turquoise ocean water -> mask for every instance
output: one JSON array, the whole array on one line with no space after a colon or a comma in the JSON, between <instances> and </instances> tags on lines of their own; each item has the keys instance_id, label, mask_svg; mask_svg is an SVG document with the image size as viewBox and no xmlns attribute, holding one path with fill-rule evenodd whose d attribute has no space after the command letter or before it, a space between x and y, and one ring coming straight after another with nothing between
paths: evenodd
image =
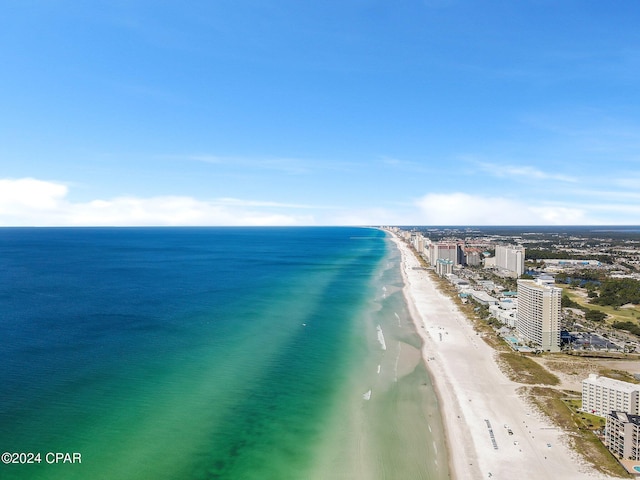
<instances>
[{"instance_id":1,"label":"turquoise ocean water","mask_svg":"<svg viewBox=\"0 0 640 480\"><path fill-rule=\"evenodd\" d=\"M41 453L41 463L0 465L0 479L311 479L336 478L447 479L446 457L437 402L418 352L420 344L407 315L402 294L398 252L381 230L353 228L167 228L0 229L0 386L0 451ZM81 464L49 464L47 453L80 453Z\"/></svg>"}]
</instances>

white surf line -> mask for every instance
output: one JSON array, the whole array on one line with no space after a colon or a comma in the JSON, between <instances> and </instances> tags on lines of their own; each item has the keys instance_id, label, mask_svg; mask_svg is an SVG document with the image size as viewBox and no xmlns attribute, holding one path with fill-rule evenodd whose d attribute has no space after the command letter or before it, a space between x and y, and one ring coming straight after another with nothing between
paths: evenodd
<instances>
[{"instance_id":1,"label":"white surf line","mask_svg":"<svg viewBox=\"0 0 640 480\"><path fill-rule=\"evenodd\" d=\"M386 346L385 339L383 334L382 329L380 325L378 325L377 328L377 337L380 344L381 344L382 350L386 350Z\"/></svg>"},{"instance_id":2,"label":"white surf line","mask_svg":"<svg viewBox=\"0 0 640 480\"><path fill-rule=\"evenodd\" d=\"M377 368L377 373L380 374L381 369L381 365L379 364Z\"/></svg>"},{"instance_id":3,"label":"white surf line","mask_svg":"<svg viewBox=\"0 0 640 480\"><path fill-rule=\"evenodd\" d=\"M435 441L433 441L433 445L436 456L438 452L437 450L437 447Z\"/></svg>"},{"instance_id":4,"label":"white surf line","mask_svg":"<svg viewBox=\"0 0 640 480\"><path fill-rule=\"evenodd\" d=\"M394 313L394 314L396 317L398 321L398 326L401 327L401 324L399 315L395 312Z\"/></svg>"},{"instance_id":5,"label":"white surf line","mask_svg":"<svg viewBox=\"0 0 640 480\"><path fill-rule=\"evenodd\" d=\"M363 399L368 401L369 400L370 400L372 392L370 388L366 393L363 394Z\"/></svg>"}]
</instances>

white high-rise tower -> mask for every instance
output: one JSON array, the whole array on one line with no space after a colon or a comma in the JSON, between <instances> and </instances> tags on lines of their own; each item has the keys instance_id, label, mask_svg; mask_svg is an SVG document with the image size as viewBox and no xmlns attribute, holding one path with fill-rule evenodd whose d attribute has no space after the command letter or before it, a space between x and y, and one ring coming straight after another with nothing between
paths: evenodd
<instances>
[{"instance_id":1,"label":"white high-rise tower","mask_svg":"<svg viewBox=\"0 0 640 480\"><path fill-rule=\"evenodd\" d=\"M541 350L556 352L560 350L560 333L561 301L562 289L557 287L553 286L553 279L539 279L535 280L518 280L518 308L516 320L516 329L528 340L540 346Z\"/></svg>"}]
</instances>

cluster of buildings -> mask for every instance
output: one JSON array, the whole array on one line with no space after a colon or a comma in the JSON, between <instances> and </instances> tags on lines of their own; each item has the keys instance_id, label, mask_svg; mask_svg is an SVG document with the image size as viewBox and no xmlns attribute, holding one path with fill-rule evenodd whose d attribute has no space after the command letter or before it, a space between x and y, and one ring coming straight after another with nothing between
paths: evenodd
<instances>
[{"instance_id":1,"label":"cluster of buildings","mask_svg":"<svg viewBox=\"0 0 640 480\"><path fill-rule=\"evenodd\" d=\"M494 257L476 246L467 246L461 242L432 242L427 238L416 232L405 232L405 238L411 243L415 250L427 259L439 275L445 277L457 287L463 297L470 297L479 304L487 306L494 317L515 330L523 342L534 345L536 349L553 352L561 351L561 305L562 289L555 287L553 277L541 277L534 280L524 279L517 279L517 292L500 292L497 298L488 293L496 287L483 285L481 281L476 281L473 287L468 282L454 274L454 268L463 265L477 265L481 263L487 268L492 268L517 278L525 272L525 247L517 245L496 245Z\"/></svg>"},{"instance_id":2,"label":"cluster of buildings","mask_svg":"<svg viewBox=\"0 0 640 480\"><path fill-rule=\"evenodd\" d=\"M427 237L430 232L410 231L395 228L394 232L411 244L432 266L437 274L445 278L455 285L461 297L471 299L476 303L487 307L491 316L505 326L499 331L514 349L524 352L546 351L559 352L565 344L576 350L624 350L628 347L640 350L640 345L630 345L628 338L618 338L619 342L591 333L585 336L580 332L585 326L576 323L577 332L562 331L561 314L562 290L555 286L553 277L544 275L559 272L570 272L577 268L601 269L607 267L598 260L586 259L544 259L544 274L535 273L535 279L524 279L526 249L521 245L528 242L524 236L493 235L480 237L466 236L464 240L452 237L437 237L443 232L437 232L435 241ZM480 266L498 276L516 278L516 282L510 280L512 292L490 282L481 280L486 275L466 266ZM572 250L571 253L589 253L589 251ZM574 311L575 316L585 315L580 311ZM608 276L616 276L613 270Z\"/></svg>"},{"instance_id":3,"label":"cluster of buildings","mask_svg":"<svg viewBox=\"0 0 640 480\"><path fill-rule=\"evenodd\" d=\"M501 269L515 273L515 275L519 277L525 272L524 268L525 256L525 249L523 246L503 245L497 245L495 248L495 256L491 259L485 259L485 267L493 265L499 269Z\"/></svg>"},{"instance_id":4,"label":"cluster of buildings","mask_svg":"<svg viewBox=\"0 0 640 480\"><path fill-rule=\"evenodd\" d=\"M640 462L640 385L591 374L582 383L582 411L607 419L604 435L605 444L627 469L634 468L629 462Z\"/></svg>"},{"instance_id":5,"label":"cluster of buildings","mask_svg":"<svg viewBox=\"0 0 640 480\"><path fill-rule=\"evenodd\" d=\"M519 278L524 274L525 247L499 244L495 246L495 255L491 255L487 250L459 242L432 242L418 233L403 232L407 241L435 268L436 272L454 284L463 298L471 298L477 303L488 307L493 316L516 332L518 338L511 336L514 344L522 340L536 346L536 350L556 352L561 349L561 308L562 289L555 286L554 277L543 275L533 279ZM600 417L606 421L602 439L608 448L628 471L636 475L640 474L640 385L591 374L582 383L582 411ZM517 292L509 292L497 286L491 281L472 277L458 268L465 265L469 266L482 265L486 268L492 268L517 278ZM601 263L596 260L559 260L545 260L551 271L571 267L600 267Z\"/></svg>"},{"instance_id":6,"label":"cluster of buildings","mask_svg":"<svg viewBox=\"0 0 640 480\"><path fill-rule=\"evenodd\" d=\"M411 232L403 231L402 233L407 241L411 243L414 249L428 259L431 265L436 266L439 260L444 260L453 267L461 265L474 266L484 265L485 268L495 268L513 276L518 277L525 272L525 250L524 246L506 245L495 245L495 255L491 256L489 252L477 246L471 245L458 241L449 241L433 242L418 232Z\"/></svg>"}]
</instances>

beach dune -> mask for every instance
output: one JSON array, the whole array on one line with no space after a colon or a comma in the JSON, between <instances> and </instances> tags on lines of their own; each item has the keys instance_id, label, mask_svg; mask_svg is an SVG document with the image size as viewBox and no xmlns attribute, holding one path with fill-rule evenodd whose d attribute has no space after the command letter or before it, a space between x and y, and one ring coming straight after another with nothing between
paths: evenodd
<instances>
[{"instance_id":1,"label":"beach dune","mask_svg":"<svg viewBox=\"0 0 640 480\"><path fill-rule=\"evenodd\" d=\"M450 467L454 479L461 480L482 478L544 480L552 478L573 479L597 478L602 479L612 478L598 472L582 460L569 448L567 435L518 395L517 390L521 385L507 379L496 363L494 350L483 341L451 299L440 292L428 272L422 269L414 254L404 242L393 235L393 240L400 250L402 259L401 265L405 286L404 292L414 323L423 341L422 354L433 380L440 402L450 456Z\"/></svg>"}]
</instances>

